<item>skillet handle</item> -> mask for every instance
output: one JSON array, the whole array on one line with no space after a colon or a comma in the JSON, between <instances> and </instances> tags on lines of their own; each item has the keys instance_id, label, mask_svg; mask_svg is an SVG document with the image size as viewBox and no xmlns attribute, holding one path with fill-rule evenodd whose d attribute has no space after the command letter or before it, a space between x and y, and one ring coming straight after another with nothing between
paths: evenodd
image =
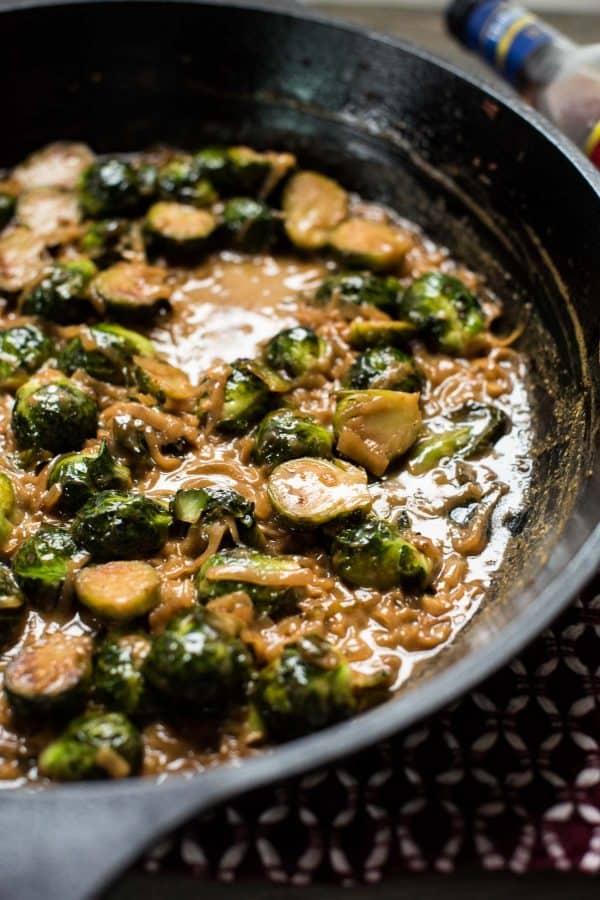
<instances>
[{"instance_id":1,"label":"skillet handle","mask_svg":"<svg viewBox=\"0 0 600 900\"><path fill-rule=\"evenodd\" d=\"M215 798L214 791L203 791L201 775L194 785L185 782L172 786L148 783L134 785L130 788L105 784L101 790L96 784L67 788L49 789L26 795L20 791L0 794L0 900L89 900L105 888L146 849L172 828L182 823L193 813L201 811Z\"/></svg>"}]
</instances>

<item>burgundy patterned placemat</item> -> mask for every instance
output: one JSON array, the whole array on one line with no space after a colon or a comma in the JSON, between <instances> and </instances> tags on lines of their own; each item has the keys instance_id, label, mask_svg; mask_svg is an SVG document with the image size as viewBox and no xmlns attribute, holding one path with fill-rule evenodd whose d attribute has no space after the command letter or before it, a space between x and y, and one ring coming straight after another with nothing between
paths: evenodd
<instances>
[{"instance_id":1,"label":"burgundy patterned placemat","mask_svg":"<svg viewBox=\"0 0 600 900\"><path fill-rule=\"evenodd\" d=\"M452 706L409 731L330 768L258 791L225 805L186 827L152 852L143 863L147 869L183 868L202 878L231 881L250 877L291 884L376 882L402 870L450 872L464 864L520 872L537 869L600 873L600 576L551 628L509 665Z\"/></svg>"}]
</instances>

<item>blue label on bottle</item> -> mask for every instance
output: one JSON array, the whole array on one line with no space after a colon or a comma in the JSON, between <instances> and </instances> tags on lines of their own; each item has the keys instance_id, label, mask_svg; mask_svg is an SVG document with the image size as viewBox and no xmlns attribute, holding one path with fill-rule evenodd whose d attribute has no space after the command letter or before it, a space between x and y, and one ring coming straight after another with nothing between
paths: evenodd
<instances>
[{"instance_id":1,"label":"blue label on bottle","mask_svg":"<svg viewBox=\"0 0 600 900\"><path fill-rule=\"evenodd\" d=\"M551 42L552 36L550 32L546 31L537 19L520 7L509 6L501 0L486 0L475 7L467 21L464 40L466 44L471 50L475 51L513 83L519 83L524 63L535 50Z\"/></svg>"}]
</instances>

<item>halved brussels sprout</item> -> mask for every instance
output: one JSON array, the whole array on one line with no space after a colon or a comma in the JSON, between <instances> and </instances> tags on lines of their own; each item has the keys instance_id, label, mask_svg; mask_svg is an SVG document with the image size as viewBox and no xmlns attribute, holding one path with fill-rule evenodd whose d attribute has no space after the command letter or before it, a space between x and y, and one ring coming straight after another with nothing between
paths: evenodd
<instances>
[{"instance_id":1,"label":"halved brussels sprout","mask_svg":"<svg viewBox=\"0 0 600 900\"><path fill-rule=\"evenodd\" d=\"M350 526L337 533L333 540L331 551L331 561L335 572L345 581L354 586L375 588L379 590L386 590L396 587L403 587L421 590L427 587L431 579L433 568L432 561L407 540L398 525L375 518L368 518L364 522Z\"/></svg>"},{"instance_id":2,"label":"halved brussels sprout","mask_svg":"<svg viewBox=\"0 0 600 900\"><path fill-rule=\"evenodd\" d=\"M299 413L291 409L280 409L267 414L258 426L255 439L254 456L259 464L275 465L299 457L330 457L332 453L333 439L331 432L308 416Z\"/></svg>"},{"instance_id":3,"label":"halved brussels sprout","mask_svg":"<svg viewBox=\"0 0 600 900\"><path fill-rule=\"evenodd\" d=\"M417 439L421 425L421 413L419 407L419 394L396 391L371 389L362 391L342 391L338 393L334 422L338 452L363 466L375 476L383 475L391 463L406 452Z\"/></svg>"},{"instance_id":4,"label":"halved brussels sprout","mask_svg":"<svg viewBox=\"0 0 600 900\"><path fill-rule=\"evenodd\" d=\"M167 538L172 519L170 514L165 506L140 494L113 490L106 490L93 495L78 512L74 520L72 532L76 543L85 549L96 561L127 560L150 556L160 551Z\"/></svg>"},{"instance_id":5,"label":"halved brussels sprout","mask_svg":"<svg viewBox=\"0 0 600 900\"><path fill-rule=\"evenodd\" d=\"M360 350L372 347L404 345L415 335L417 330L414 325L409 322L386 320L374 320L358 321L351 321L349 332L348 341L352 347Z\"/></svg>"},{"instance_id":6,"label":"halved brussels sprout","mask_svg":"<svg viewBox=\"0 0 600 900\"><path fill-rule=\"evenodd\" d=\"M322 369L329 356L329 347L326 341L311 329L298 325L281 331L268 341L265 350L265 357L267 364L278 370L282 370L292 377L297 377L316 370Z\"/></svg>"},{"instance_id":7,"label":"halved brussels sprout","mask_svg":"<svg viewBox=\"0 0 600 900\"><path fill-rule=\"evenodd\" d=\"M81 258L71 262L55 264L35 282L24 290L19 300L20 311L26 315L36 315L64 325L83 321L92 313L88 295L88 287L97 269L89 259Z\"/></svg>"},{"instance_id":8,"label":"halved brussels sprout","mask_svg":"<svg viewBox=\"0 0 600 900\"><path fill-rule=\"evenodd\" d=\"M59 598L65 581L72 570L77 552L77 548L68 530L54 526L46 526L41 528L19 546L13 559L13 573L20 587L35 606L42 609L50 609L55 606Z\"/></svg>"},{"instance_id":9,"label":"halved brussels sprout","mask_svg":"<svg viewBox=\"0 0 600 900\"><path fill-rule=\"evenodd\" d=\"M243 252L252 253L266 252L277 242L281 228L280 220L271 208L261 201L246 197L231 198L225 205L223 213L223 225L229 242L232 247Z\"/></svg>"},{"instance_id":10,"label":"halved brussels sprout","mask_svg":"<svg viewBox=\"0 0 600 900\"><path fill-rule=\"evenodd\" d=\"M90 223L81 237L78 244L79 250L90 257L97 266L104 267L117 263L121 258L120 245L127 234L130 226L128 221L123 219L104 219Z\"/></svg>"},{"instance_id":11,"label":"halved brussels sprout","mask_svg":"<svg viewBox=\"0 0 600 900\"><path fill-rule=\"evenodd\" d=\"M120 262L101 272L91 282L91 292L97 306L118 318L145 320L153 317L168 305L172 290L167 279L167 272L162 268L141 263Z\"/></svg>"},{"instance_id":12,"label":"halved brussels sprout","mask_svg":"<svg viewBox=\"0 0 600 900\"><path fill-rule=\"evenodd\" d=\"M17 444L21 450L48 451L52 453L66 452L81 447L85 440L96 435L98 412L94 399L66 378L54 373L44 373L48 377L35 376L18 389L12 412L11 424Z\"/></svg>"},{"instance_id":13,"label":"halved brussels sprout","mask_svg":"<svg viewBox=\"0 0 600 900\"><path fill-rule=\"evenodd\" d=\"M277 513L295 526L315 527L369 508L372 501L367 485L367 476L364 470L344 462L310 458L298 458L283 463L275 468L268 480L268 495Z\"/></svg>"},{"instance_id":14,"label":"halved brussels sprout","mask_svg":"<svg viewBox=\"0 0 600 900\"><path fill-rule=\"evenodd\" d=\"M143 227L145 239L152 253L164 255L175 260L196 259L209 250L212 239L217 229L217 220L209 211L180 203L161 201L151 206L145 218Z\"/></svg>"},{"instance_id":15,"label":"halved brussels sprout","mask_svg":"<svg viewBox=\"0 0 600 900\"><path fill-rule=\"evenodd\" d=\"M20 716L55 715L79 709L85 701L92 672L92 643L90 637L69 635L59 632L43 635L39 642L27 645L8 663L4 675L4 687L12 707Z\"/></svg>"},{"instance_id":16,"label":"halved brussels sprout","mask_svg":"<svg viewBox=\"0 0 600 900\"><path fill-rule=\"evenodd\" d=\"M201 521L208 523L219 520L227 516L232 518L244 529L249 530L255 527L254 512L254 504L234 490L218 487L184 489L178 490L175 496L172 506L174 516L178 521L188 524L196 524Z\"/></svg>"},{"instance_id":17,"label":"halved brussels sprout","mask_svg":"<svg viewBox=\"0 0 600 900\"><path fill-rule=\"evenodd\" d=\"M109 637L101 646L95 658L94 673L94 697L109 709L118 711L134 716L143 713L148 705L146 681L142 669L152 643L146 634L133 634Z\"/></svg>"},{"instance_id":18,"label":"halved brussels sprout","mask_svg":"<svg viewBox=\"0 0 600 900\"><path fill-rule=\"evenodd\" d=\"M26 600L10 568L5 563L0 563L0 649L13 642L24 622L26 610Z\"/></svg>"},{"instance_id":19,"label":"halved brussels sprout","mask_svg":"<svg viewBox=\"0 0 600 900\"><path fill-rule=\"evenodd\" d=\"M329 237L329 247L350 266L365 267L378 272L383 272L397 269L413 244L412 238L403 230L395 226L360 218L351 218L336 227Z\"/></svg>"},{"instance_id":20,"label":"halved brussels sprout","mask_svg":"<svg viewBox=\"0 0 600 900\"><path fill-rule=\"evenodd\" d=\"M53 187L65 190L71 190L76 187L79 177L94 162L94 156L91 150L85 144L69 142L56 142L48 145L30 155L18 166L13 170L12 177L16 179L23 188L29 190L42 187Z\"/></svg>"},{"instance_id":21,"label":"halved brussels sprout","mask_svg":"<svg viewBox=\"0 0 600 900\"><path fill-rule=\"evenodd\" d=\"M151 357L134 356L138 389L143 392L153 395L160 404L169 400L180 401L192 398L197 394L196 390L192 385L186 373L181 369L161 360Z\"/></svg>"},{"instance_id":22,"label":"halved brussels sprout","mask_svg":"<svg viewBox=\"0 0 600 900\"><path fill-rule=\"evenodd\" d=\"M49 261L44 239L40 236L23 227L17 227L0 237L0 291L15 293L21 290L40 274Z\"/></svg>"},{"instance_id":23,"label":"halved brussels sprout","mask_svg":"<svg viewBox=\"0 0 600 900\"><path fill-rule=\"evenodd\" d=\"M53 351L52 343L38 327L31 324L19 326L13 326L0 331L0 390L13 390L17 388L49 358Z\"/></svg>"},{"instance_id":24,"label":"halved brussels sprout","mask_svg":"<svg viewBox=\"0 0 600 900\"><path fill-rule=\"evenodd\" d=\"M429 272L416 279L406 290L399 304L399 315L409 321L430 340L434 347L446 353L457 354L469 352L473 339L482 332L485 326L484 312L478 300L459 279L439 272Z\"/></svg>"},{"instance_id":25,"label":"halved brussels sprout","mask_svg":"<svg viewBox=\"0 0 600 900\"><path fill-rule=\"evenodd\" d=\"M114 216L127 216L134 215L139 211L140 197L137 172L131 163L117 159L108 159L92 163L81 175L78 182L80 204L85 214L93 218L104 218Z\"/></svg>"},{"instance_id":26,"label":"halved brussels sprout","mask_svg":"<svg viewBox=\"0 0 600 900\"><path fill-rule=\"evenodd\" d=\"M327 245L332 230L347 217L349 197L346 191L333 180L315 172L303 171L292 176L285 188L283 200L284 223L286 232L291 242L302 249L311 250L320 249Z\"/></svg>"},{"instance_id":27,"label":"halved brussels sprout","mask_svg":"<svg viewBox=\"0 0 600 900\"><path fill-rule=\"evenodd\" d=\"M442 459L457 456L466 460L486 450L498 440L507 431L509 424L508 417L500 408L487 404L470 401L461 407L450 412L442 418L441 423L449 425L447 430L424 433L414 446L410 454L409 469L413 474L420 474L434 468Z\"/></svg>"},{"instance_id":28,"label":"halved brussels sprout","mask_svg":"<svg viewBox=\"0 0 600 900\"><path fill-rule=\"evenodd\" d=\"M70 226L77 225L80 221L81 215L76 195L58 188L44 187L26 191L19 196L17 203L16 215L18 223L28 228L34 233L46 236L48 241L50 235ZM56 239L53 243L60 242Z\"/></svg>"},{"instance_id":29,"label":"halved brussels sprout","mask_svg":"<svg viewBox=\"0 0 600 900\"><path fill-rule=\"evenodd\" d=\"M300 596L300 588L304 585L305 571L293 557L279 556L270 556L253 549L239 547L232 549L222 550L209 557L202 566L196 578L198 599L204 603L217 597L243 590L250 598L258 614L264 613L276 617L287 614L295 609Z\"/></svg>"},{"instance_id":30,"label":"halved brussels sprout","mask_svg":"<svg viewBox=\"0 0 600 900\"><path fill-rule=\"evenodd\" d=\"M75 578L75 591L79 601L98 616L114 621L125 621L142 616L151 611L160 601L160 579L155 569L147 563L137 560L111 561L100 565L88 566L79 570Z\"/></svg>"},{"instance_id":31,"label":"halved brussels sprout","mask_svg":"<svg viewBox=\"0 0 600 900\"><path fill-rule=\"evenodd\" d=\"M255 373L252 360L239 359L232 363L232 371L226 381L222 408L219 416L218 427L223 432L235 434L243 434L258 420L265 414L271 403L271 394L265 382Z\"/></svg>"},{"instance_id":32,"label":"halved brussels sprout","mask_svg":"<svg viewBox=\"0 0 600 900\"><path fill-rule=\"evenodd\" d=\"M0 472L0 549L13 531L13 525L10 520L15 510L16 498L13 484L9 476L5 472Z\"/></svg>"},{"instance_id":33,"label":"halved brussels sprout","mask_svg":"<svg viewBox=\"0 0 600 900\"><path fill-rule=\"evenodd\" d=\"M64 455L53 461L48 470L47 485L48 490L56 486L60 486L60 493L54 507L68 513L76 512L89 498L93 493L110 488L127 489L131 484L131 476L128 468L116 462L112 457L105 442L103 440L98 448Z\"/></svg>"},{"instance_id":34,"label":"halved brussels sprout","mask_svg":"<svg viewBox=\"0 0 600 900\"><path fill-rule=\"evenodd\" d=\"M393 276L382 277L369 273L351 273L346 272L326 278L319 287L314 298L319 303L334 301L352 306L370 305L393 315L396 310L400 288L400 282Z\"/></svg>"},{"instance_id":35,"label":"halved brussels sprout","mask_svg":"<svg viewBox=\"0 0 600 900\"><path fill-rule=\"evenodd\" d=\"M269 151L261 152L245 146L235 146L229 148L227 152L229 164L229 177L231 186L236 193L255 194L266 196L284 176L295 166L296 160L292 154Z\"/></svg>"},{"instance_id":36,"label":"halved brussels sprout","mask_svg":"<svg viewBox=\"0 0 600 900\"><path fill-rule=\"evenodd\" d=\"M207 179L220 192L227 192L231 190L232 186L232 177L230 160L228 154L227 148L221 147L204 147L193 155L193 163L194 169L198 176Z\"/></svg>"},{"instance_id":37,"label":"halved brussels sprout","mask_svg":"<svg viewBox=\"0 0 600 900\"><path fill-rule=\"evenodd\" d=\"M82 328L78 337L73 338L58 355L57 362L58 368L70 375L78 369L82 369L95 379L113 384L130 386L137 384L138 379L135 365L133 361L135 355L150 357L155 354L154 345L141 334L116 324L100 323L100 324Z\"/></svg>"},{"instance_id":38,"label":"halved brussels sprout","mask_svg":"<svg viewBox=\"0 0 600 900\"><path fill-rule=\"evenodd\" d=\"M70 723L60 737L48 745L39 756L38 765L41 774L58 781L72 781L127 777L138 773L141 766L144 752L142 738L135 726L122 714L115 712L106 713L90 712Z\"/></svg>"},{"instance_id":39,"label":"halved brussels sprout","mask_svg":"<svg viewBox=\"0 0 600 900\"><path fill-rule=\"evenodd\" d=\"M165 164L158 170L157 185L159 196L163 199L198 207L210 206L217 200L218 196L210 180L204 177L201 166L191 157L178 157Z\"/></svg>"},{"instance_id":40,"label":"halved brussels sprout","mask_svg":"<svg viewBox=\"0 0 600 900\"><path fill-rule=\"evenodd\" d=\"M4 191L0 191L0 230L4 229L14 215L16 206L16 198L11 194Z\"/></svg>"},{"instance_id":41,"label":"halved brussels sprout","mask_svg":"<svg viewBox=\"0 0 600 900\"><path fill-rule=\"evenodd\" d=\"M246 692L251 668L250 657L243 643L220 630L216 620L201 607L197 607L173 617L163 633L155 637L143 668L144 675L156 691L170 703L185 707L187 714L201 718L207 714L223 715L233 703L242 700Z\"/></svg>"},{"instance_id":42,"label":"halved brussels sprout","mask_svg":"<svg viewBox=\"0 0 600 900\"><path fill-rule=\"evenodd\" d=\"M356 389L363 389L372 388L410 392L420 391L421 381L411 357L397 348L387 346L368 349L356 358L345 376L343 383L345 387Z\"/></svg>"}]
</instances>

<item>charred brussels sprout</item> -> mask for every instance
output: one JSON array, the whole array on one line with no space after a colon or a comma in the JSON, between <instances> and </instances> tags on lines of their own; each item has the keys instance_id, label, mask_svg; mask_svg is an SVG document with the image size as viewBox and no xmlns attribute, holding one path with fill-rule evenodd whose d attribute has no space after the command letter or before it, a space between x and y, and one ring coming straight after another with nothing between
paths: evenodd
<instances>
[{"instance_id":1,"label":"charred brussels sprout","mask_svg":"<svg viewBox=\"0 0 600 900\"><path fill-rule=\"evenodd\" d=\"M218 426L221 431L234 434L243 434L258 420L266 413L271 402L271 394L265 382L255 373L252 361L241 359L232 363L232 371L226 381L221 412L219 418Z\"/></svg>"},{"instance_id":2,"label":"charred brussels sprout","mask_svg":"<svg viewBox=\"0 0 600 900\"><path fill-rule=\"evenodd\" d=\"M12 412L12 426L16 441L21 450L47 451L57 453L79 448L85 440L96 434L98 413L96 404L92 397L61 376L53 376L50 380L35 376L18 389Z\"/></svg>"},{"instance_id":3,"label":"charred brussels sprout","mask_svg":"<svg viewBox=\"0 0 600 900\"><path fill-rule=\"evenodd\" d=\"M219 551L208 558L201 567L196 579L198 599L204 603L222 595L242 591L249 596L257 612L277 617L289 613L296 607L299 597L299 588L303 585L306 572L293 557L269 556L256 550L238 547L233 549Z\"/></svg>"},{"instance_id":4,"label":"charred brussels sprout","mask_svg":"<svg viewBox=\"0 0 600 900\"><path fill-rule=\"evenodd\" d=\"M271 208L261 201L245 197L230 199L225 205L223 213L223 225L230 245L236 249L249 253L265 252L274 245L279 236L280 228L280 221Z\"/></svg>"},{"instance_id":5,"label":"charred brussels sprout","mask_svg":"<svg viewBox=\"0 0 600 900\"><path fill-rule=\"evenodd\" d=\"M160 579L155 569L147 563L137 560L114 561L98 565L85 567L78 572L75 579L75 589L78 600L98 616L114 621L125 621L139 617L151 611L160 601Z\"/></svg>"},{"instance_id":6,"label":"charred brussels sprout","mask_svg":"<svg viewBox=\"0 0 600 900\"><path fill-rule=\"evenodd\" d=\"M135 215L140 206L140 193L137 173L134 167L128 162L117 159L110 159L95 162L84 171L79 180L79 199L83 212L92 218L100 218Z\"/></svg>"},{"instance_id":7,"label":"charred brussels sprout","mask_svg":"<svg viewBox=\"0 0 600 900\"><path fill-rule=\"evenodd\" d=\"M171 160L158 170L157 185L159 196L163 199L197 207L209 206L217 200L218 196L211 182L203 175L201 166L191 157L181 157Z\"/></svg>"},{"instance_id":8,"label":"charred brussels sprout","mask_svg":"<svg viewBox=\"0 0 600 900\"><path fill-rule=\"evenodd\" d=\"M474 338L482 332L485 326L485 317L479 301L459 279L437 272L431 272L423 275L414 281L406 290L399 304L399 315L411 322L430 340L434 347L446 353L457 354L468 352Z\"/></svg>"},{"instance_id":9,"label":"charred brussels sprout","mask_svg":"<svg viewBox=\"0 0 600 900\"><path fill-rule=\"evenodd\" d=\"M265 349L265 357L267 364L277 370L282 370L290 376L297 377L322 368L327 360L329 352L329 347L326 341L311 329L301 326L295 326L277 333L268 343Z\"/></svg>"},{"instance_id":10,"label":"charred brussels sprout","mask_svg":"<svg viewBox=\"0 0 600 900\"><path fill-rule=\"evenodd\" d=\"M72 570L77 548L68 530L54 526L47 526L41 528L34 534L20 545L13 559L13 570L16 579L22 589L34 605L42 609L52 608L57 602L60 596L64 582Z\"/></svg>"},{"instance_id":11,"label":"charred brussels sprout","mask_svg":"<svg viewBox=\"0 0 600 900\"><path fill-rule=\"evenodd\" d=\"M316 527L370 507L371 497L367 487L367 475L363 470L344 462L310 458L299 458L282 463L272 473L268 481L268 495L276 512L293 525L305 528Z\"/></svg>"},{"instance_id":12,"label":"charred brussels sprout","mask_svg":"<svg viewBox=\"0 0 600 900\"><path fill-rule=\"evenodd\" d=\"M20 311L26 315L36 315L64 325L83 321L90 315L91 309L88 294L88 287L97 270L93 262L84 258L66 263L57 263L31 287L26 288L20 299Z\"/></svg>"},{"instance_id":13,"label":"charred brussels sprout","mask_svg":"<svg viewBox=\"0 0 600 900\"><path fill-rule=\"evenodd\" d=\"M237 492L226 488L207 487L203 488L180 489L175 496L173 504L173 514L178 521L189 524L197 524L200 520L207 523L219 520L227 516L231 517L244 529L252 529L254 525L254 504Z\"/></svg>"},{"instance_id":14,"label":"charred brussels sprout","mask_svg":"<svg viewBox=\"0 0 600 900\"><path fill-rule=\"evenodd\" d=\"M87 255L97 266L104 267L114 264L121 258L120 246L129 229L129 223L122 219L105 219L89 224L79 241L78 245L81 252Z\"/></svg>"},{"instance_id":15,"label":"charred brussels sprout","mask_svg":"<svg viewBox=\"0 0 600 900\"><path fill-rule=\"evenodd\" d=\"M145 240L151 252L155 254L162 254L171 259L184 261L198 258L208 250L217 228L217 220L209 211L180 203L161 201L151 206L145 218L143 228Z\"/></svg>"},{"instance_id":16,"label":"charred brussels sprout","mask_svg":"<svg viewBox=\"0 0 600 900\"><path fill-rule=\"evenodd\" d=\"M72 513L78 510L89 498L93 493L110 488L126 489L130 486L131 478L128 468L116 462L112 457L104 440L97 449L67 454L56 459L50 466L48 471L47 486L48 490L56 486L60 491L55 507L65 512Z\"/></svg>"},{"instance_id":17,"label":"charred brussels sprout","mask_svg":"<svg viewBox=\"0 0 600 900\"><path fill-rule=\"evenodd\" d=\"M100 273L92 280L90 292L97 307L117 318L145 321L152 318L168 305L171 293L171 289L167 281L167 273L163 268L137 263L120 262Z\"/></svg>"},{"instance_id":18,"label":"charred brussels sprout","mask_svg":"<svg viewBox=\"0 0 600 900\"><path fill-rule=\"evenodd\" d=\"M144 674L153 688L169 702L186 708L187 713L199 717L206 713L219 715L225 713L232 704L244 698L250 674L250 658L242 642L226 634L219 629L215 620L201 606L175 616L169 623L165 631L154 639L143 668Z\"/></svg>"},{"instance_id":19,"label":"charred brussels sprout","mask_svg":"<svg viewBox=\"0 0 600 900\"><path fill-rule=\"evenodd\" d=\"M121 712L101 713L92 712L80 717L69 724L61 736L46 747L39 756L38 765L41 774L58 781L71 781L125 777L136 774L140 769L143 757L143 745L141 736L133 724Z\"/></svg>"},{"instance_id":20,"label":"charred brussels sprout","mask_svg":"<svg viewBox=\"0 0 600 900\"><path fill-rule=\"evenodd\" d=\"M300 457L331 457L333 442L332 434L324 427L308 416L298 413L291 409L280 409L267 414L258 426L254 451L255 460L260 464L276 465L285 461Z\"/></svg>"},{"instance_id":21,"label":"charred brussels sprout","mask_svg":"<svg viewBox=\"0 0 600 900\"><path fill-rule=\"evenodd\" d=\"M497 407L472 401L459 408L452 411L442 418L440 424L446 424L447 428L443 430L424 434L413 447L410 457L409 467L411 472L419 474L429 470L437 465L443 459L456 456L465 459L475 456L489 448L507 431L509 424L506 414Z\"/></svg>"},{"instance_id":22,"label":"charred brussels sprout","mask_svg":"<svg viewBox=\"0 0 600 900\"><path fill-rule=\"evenodd\" d=\"M391 276L383 277L367 273L342 273L328 278L322 282L315 295L315 300L319 303L334 301L353 306L370 305L390 314L394 314L397 306L400 284L397 278Z\"/></svg>"},{"instance_id":23,"label":"charred brussels sprout","mask_svg":"<svg viewBox=\"0 0 600 900\"><path fill-rule=\"evenodd\" d=\"M406 539L398 525L370 517L360 524L345 528L334 537L331 550L331 559L334 570L345 581L353 586L368 587L384 590L402 586L421 590L429 584L433 569L431 560Z\"/></svg>"},{"instance_id":24,"label":"charred brussels sprout","mask_svg":"<svg viewBox=\"0 0 600 900\"><path fill-rule=\"evenodd\" d=\"M407 392L419 391L421 386L420 379L411 357L400 350L392 347L382 347L367 350L358 356L350 368L344 380L344 386L349 388L360 389L374 388Z\"/></svg>"},{"instance_id":25,"label":"charred brussels sprout","mask_svg":"<svg viewBox=\"0 0 600 900\"><path fill-rule=\"evenodd\" d=\"M148 705L146 681L142 669L151 645L148 636L140 634L108 637L100 648L95 658L94 675L94 697L108 709L123 712L128 715L133 716L143 713Z\"/></svg>"},{"instance_id":26,"label":"charred brussels sprout","mask_svg":"<svg viewBox=\"0 0 600 900\"><path fill-rule=\"evenodd\" d=\"M11 390L17 388L49 358L53 350L52 343L36 325L13 326L0 332L0 389Z\"/></svg>"},{"instance_id":27,"label":"charred brussels sprout","mask_svg":"<svg viewBox=\"0 0 600 900\"><path fill-rule=\"evenodd\" d=\"M2 230L8 223L14 215L16 204L16 198L12 195L3 191L0 191L0 230Z\"/></svg>"},{"instance_id":28,"label":"charred brussels sprout","mask_svg":"<svg viewBox=\"0 0 600 900\"><path fill-rule=\"evenodd\" d=\"M273 737L280 740L290 739L319 729L348 717L358 710L353 692L351 672L346 662L341 659L327 643L316 637L306 637L294 644L288 644L280 658L272 662L259 673L255 688L255 700L268 732Z\"/></svg>"},{"instance_id":29,"label":"charred brussels sprout","mask_svg":"<svg viewBox=\"0 0 600 900\"><path fill-rule=\"evenodd\" d=\"M293 244L304 250L316 250L324 247L328 243L330 232L347 216L349 200L347 192L336 182L318 173L307 171L294 174L286 185L283 197L284 224L287 235Z\"/></svg>"},{"instance_id":30,"label":"charred brussels sprout","mask_svg":"<svg viewBox=\"0 0 600 900\"><path fill-rule=\"evenodd\" d=\"M10 568L4 564L0 562L0 649L14 640L24 621L26 609L26 600Z\"/></svg>"},{"instance_id":31,"label":"charred brussels sprout","mask_svg":"<svg viewBox=\"0 0 600 900\"><path fill-rule=\"evenodd\" d=\"M375 476L382 476L392 462L405 453L417 439L421 423L418 394L397 391L369 389L361 391L340 391L338 396L334 418L334 428L337 440L337 449L343 455L362 465Z\"/></svg>"},{"instance_id":32,"label":"charred brussels sprout","mask_svg":"<svg viewBox=\"0 0 600 900\"><path fill-rule=\"evenodd\" d=\"M395 226L364 219L352 218L342 223L331 233L328 246L350 266L365 267L381 273L398 268L413 243L409 235L403 230Z\"/></svg>"},{"instance_id":33,"label":"charred brussels sprout","mask_svg":"<svg viewBox=\"0 0 600 900\"><path fill-rule=\"evenodd\" d=\"M39 642L25 646L5 669L4 688L14 710L21 716L58 715L75 711L84 704L90 684L92 669L92 643L88 636L70 636L60 631L45 635Z\"/></svg>"},{"instance_id":34,"label":"charred brussels sprout","mask_svg":"<svg viewBox=\"0 0 600 900\"><path fill-rule=\"evenodd\" d=\"M71 374L78 369L82 369L95 379L119 385L131 386L137 384L137 376L132 358L136 355L152 357L155 352L152 343L142 335L119 325L102 323L94 326L82 328L79 336L72 339L60 353L57 360L58 367L67 374Z\"/></svg>"},{"instance_id":35,"label":"charred brussels sprout","mask_svg":"<svg viewBox=\"0 0 600 900\"><path fill-rule=\"evenodd\" d=\"M172 519L165 506L140 494L106 490L92 496L78 512L73 524L73 536L77 544L84 548L94 559L102 561L126 560L149 556L159 552L167 538Z\"/></svg>"}]
</instances>

